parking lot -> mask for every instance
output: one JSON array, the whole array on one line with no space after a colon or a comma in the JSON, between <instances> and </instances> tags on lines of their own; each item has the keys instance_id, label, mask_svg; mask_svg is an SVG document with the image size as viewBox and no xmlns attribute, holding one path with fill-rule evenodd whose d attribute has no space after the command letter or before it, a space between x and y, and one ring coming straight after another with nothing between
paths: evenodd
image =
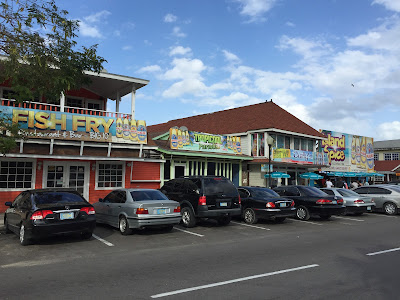
<instances>
[{"instance_id":1,"label":"parking lot","mask_svg":"<svg viewBox=\"0 0 400 300\"><path fill-rule=\"evenodd\" d=\"M77 289L83 298L100 297L107 291L116 298L123 297L141 299L171 297L180 299L205 297L226 299L239 298L247 299L298 298L346 298L351 295L363 295L368 299L376 298L395 299L397 279L400 273L394 263L400 258L400 239L398 233L400 216L388 216L381 214L368 214L360 216L337 216L327 220L313 218L308 221L288 219L281 225L270 221L261 221L253 226L234 219L228 226L220 226L213 220L202 221L198 226L188 229L178 225L170 233L155 229L138 231L129 236L122 236L117 229L104 225L98 225L91 240L82 240L78 237L59 237L40 241L33 245L21 247L15 234L5 234L4 229L0 229L0 267L2 274L9 274L0 283L0 298L40 297L40 287L44 281L55 287L60 298L70 298ZM22 292L16 287L23 282L32 288ZM12 278L18 274L25 274L16 281ZM84 281L87 289L80 285Z\"/></svg>"}]
</instances>

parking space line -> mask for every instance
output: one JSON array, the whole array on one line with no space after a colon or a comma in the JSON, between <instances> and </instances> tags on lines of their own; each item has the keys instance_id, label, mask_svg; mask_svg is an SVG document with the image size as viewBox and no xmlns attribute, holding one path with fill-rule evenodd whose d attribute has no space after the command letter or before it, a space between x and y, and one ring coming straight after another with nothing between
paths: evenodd
<instances>
[{"instance_id":1,"label":"parking space line","mask_svg":"<svg viewBox=\"0 0 400 300\"><path fill-rule=\"evenodd\" d=\"M310 224L322 226L324 224L321 224L309 221L298 220L296 219L291 219L291 220L300 222L305 223L309 223Z\"/></svg>"},{"instance_id":2,"label":"parking space line","mask_svg":"<svg viewBox=\"0 0 400 300\"><path fill-rule=\"evenodd\" d=\"M391 216L383 214L379 214L375 213L370 215L373 216L378 216L383 217L394 218L398 218L395 216Z\"/></svg>"},{"instance_id":3,"label":"parking space line","mask_svg":"<svg viewBox=\"0 0 400 300\"><path fill-rule=\"evenodd\" d=\"M385 250L377 252L369 253L365 255L370 256L381 254L382 254L390 252L399 251L400 249L400 248L392 248L394 249Z\"/></svg>"},{"instance_id":4,"label":"parking space line","mask_svg":"<svg viewBox=\"0 0 400 300\"><path fill-rule=\"evenodd\" d=\"M272 229L257 226L246 224L241 223L232 221L230 222L238 225L239 225L251 227L265 230L270 230Z\"/></svg>"},{"instance_id":5,"label":"parking space line","mask_svg":"<svg viewBox=\"0 0 400 300\"><path fill-rule=\"evenodd\" d=\"M189 292L204 289L220 286L249 280L276 275L296 271L317 267L320 266L317 264L311 264L313 265L308 265L300 267L283 270L267 273L256 275L241 278L225 281L209 284L195 287L178 290L154 295L151 296L151 298L159 298Z\"/></svg>"},{"instance_id":6,"label":"parking space line","mask_svg":"<svg viewBox=\"0 0 400 300\"><path fill-rule=\"evenodd\" d=\"M113 246L115 245L101 238L94 234L92 234L93 237L102 242L108 246Z\"/></svg>"},{"instance_id":7,"label":"parking space line","mask_svg":"<svg viewBox=\"0 0 400 300\"><path fill-rule=\"evenodd\" d=\"M191 234L196 236L203 237L205 236L200 234L199 234L185 230L175 227L173 228L178 229L176 230L180 231Z\"/></svg>"},{"instance_id":8,"label":"parking space line","mask_svg":"<svg viewBox=\"0 0 400 300\"><path fill-rule=\"evenodd\" d=\"M338 222L341 224L353 226L354 224L342 222Z\"/></svg>"},{"instance_id":9,"label":"parking space line","mask_svg":"<svg viewBox=\"0 0 400 300\"><path fill-rule=\"evenodd\" d=\"M356 219L345 217L337 216L333 216L331 217L336 218L348 220L362 222L366 221L364 220Z\"/></svg>"}]
</instances>

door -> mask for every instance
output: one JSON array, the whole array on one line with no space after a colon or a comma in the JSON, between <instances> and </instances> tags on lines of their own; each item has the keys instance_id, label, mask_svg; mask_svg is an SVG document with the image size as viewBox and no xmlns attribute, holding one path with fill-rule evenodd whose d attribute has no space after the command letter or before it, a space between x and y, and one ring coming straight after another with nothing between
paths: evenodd
<instances>
[{"instance_id":1,"label":"door","mask_svg":"<svg viewBox=\"0 0 400 300\"><path fill-rule=\"evenodd\" d=\"M44 188L60 187L71 188L75 189L87 200L89 200L89 182L90 170L89 172L90 163L86 162L62 162L44 161L43 184Z\"/></svg>"},{"instance_id":2,"label":"door","mask_svg":"<svg viewBox=\"0 0 400 300\"><path fill-rule=\"evenodd\" d=\"M175 178L179 178L180 177L185 176L185 172L186 166L185 164L179 165L181 164L175 164Z\"/></svg>"}]
</instances>

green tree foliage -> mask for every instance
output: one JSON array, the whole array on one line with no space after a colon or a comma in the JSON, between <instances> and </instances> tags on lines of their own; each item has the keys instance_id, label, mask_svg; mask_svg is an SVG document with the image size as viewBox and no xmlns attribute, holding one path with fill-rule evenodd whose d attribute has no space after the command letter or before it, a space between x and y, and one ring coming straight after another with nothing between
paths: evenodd
<instances>
[{"instance_id":1,"label":"green tree foliage","mask_svg":"<svg viewBox=\"0 0 400 300\"><path fill-rule=\"evenodd\" d=\"M12 122L11 118L6 117L2 116L2 112L0 110L0 153L5 155L5 154L9 152L17 146L16 139L17 138L22 138L24 137L20 134L18 125L13 123Z\"/></svg>"},{"instance_id":2,"label":"green tree foliage","mask_svg":"<svg viewBox=\"0 0 400 300\"><path fill-rule=\"evenodd\" d=\"M54 103L58 102L61 92L74 89L78 89L82 86L89 83L89 78L84 75L84 71L91 71L99 73L105 60L97 54L97 45L79 48L76 41L80 23L76 20L69 20L67 11L59 9L53 0L1 0L0 9L0 56L0 82L8 82L15 92L14 96L17 101L38 99L44 97L49 102ZM3 144L8 142L0 141L0 148ZM5 127L0 125L0 129ZM1 147L0 152L4 152Z\"/></svg>"}]
</instances>

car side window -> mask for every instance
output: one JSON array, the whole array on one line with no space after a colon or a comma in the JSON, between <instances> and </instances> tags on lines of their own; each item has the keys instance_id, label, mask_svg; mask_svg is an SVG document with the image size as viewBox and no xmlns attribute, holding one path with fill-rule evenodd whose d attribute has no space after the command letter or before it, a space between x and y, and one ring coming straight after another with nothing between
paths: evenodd
<instances>
[{"instance_id":1,"label":"car side window","mask_svg":"<svg viewBox=\"0 0 400 300\"><path fill-rule=\"evenodd\" d=\"M354 190L356 193L361 194L368 194L369 188L358 188Z\"/></svg>"},{"instance_id":2,"label":"car side window","mask_svg":"<svg viewBox=\"0 0 400 300\"><path fill-rule=\"evenodd\" d=\"M176 180L175 182L174 189L173 187L174 192L180 192L180 193L184 192L185 186L185 181L183 180Z\"/></svg>"},{"instance_id":3,"label":"car side window","mask_svg":"<svg viewBox=\"0 0 400 300\"><path fill-rule=\"evenodd\" d=\"M196 195L200 191L201 183L202 182L198 179L190 179L186 181L186 187L187 193L191 194L195 193Z\"/></svg>"},{"instance_id":4,"label":"car side window","mask_svg":"<svg viewBox=\"0 0 400 300\"><path fill-rule=\"evenodd\" d=\"M19 204L19 206L20 208L31 209L32 207L31 199L30 194L31 193L24 193Z\"/></svg>"},{"instance_id":5,"label":"car side window","mask_svg":"<svg viewBox=\"0 0 400 300\"><path fill-rule=\"evenodd\" d=\"M392 192L390 190L382 188L374 187L370 187L370 194L391 194Z\"/></svg>"},{"instance_id":6,"label":"car side window","mask_svg":"<svg viewBox=\"0 0 400 300\"><path fill-rule=\"evenodd\" d=\"M121 191L117 192L115 196L115 201L113 202L118 203L125 203L126 201L126 192L124 191Z\"/></svg>"},{"instance_id":7,"label":"car side window","mask_svg":"<svg viewBox=\"0 0 400 300\"><path fill-rule=\"evenodd\" d=\"M244 189L238 189L240 197L243 198L248 198L250 196L248 191Z\"/></svg>"},{"instance_id":8,"label":"car side window","mask_svg":"<svg viewBox=\"0 0 400 300\"><path fill-rule=\"evenodd\" d=\"M288 187L285 192L285 195L288 196L300 196L300 194L299 190L295 187Z\"/></svg>"},{"instance_id":9,"label":"car side window","mask_svg":"<svg viewBox=\"0 0 400 300\"><path fill-rule=\"evenodd\" d=\"M113 191L115 192L112 192L105 197L103 201L103 202L110 203L114 203L115 201L115 196L117 192L118 191Z\"/></svg>"},{"instance_id":10,"label":"car side window","mask_svg":"<svg viewBox=\"0 0 400 300\"><path fill-rule=\"evenodd\" d=\"M18 208L20 207L21 202L23 198L26 193L22 193L18 195L15 199L12 204L13 207Z\"/></svg>"},{"instance_id":11,"label":"car side window","mask_svg":"<svg viewBox=\"0 0 400 300\"><path fill-rule=\"evenodd\" d=\"M277 188L273 190L279 195L282 196L286 195L285 194L285 190L280 188Z\"/></svg>"},{"instance_id":12,"label":"car side window","mask_svg":"<svg viewBox=\"0 0 400 300\"><path fill-rule=\"evenodd\" d=\"M331 190L327 190L325 190L327 189L321 190L329 195L334 195L334 192Z\"/></svg>"}]
</instances>

